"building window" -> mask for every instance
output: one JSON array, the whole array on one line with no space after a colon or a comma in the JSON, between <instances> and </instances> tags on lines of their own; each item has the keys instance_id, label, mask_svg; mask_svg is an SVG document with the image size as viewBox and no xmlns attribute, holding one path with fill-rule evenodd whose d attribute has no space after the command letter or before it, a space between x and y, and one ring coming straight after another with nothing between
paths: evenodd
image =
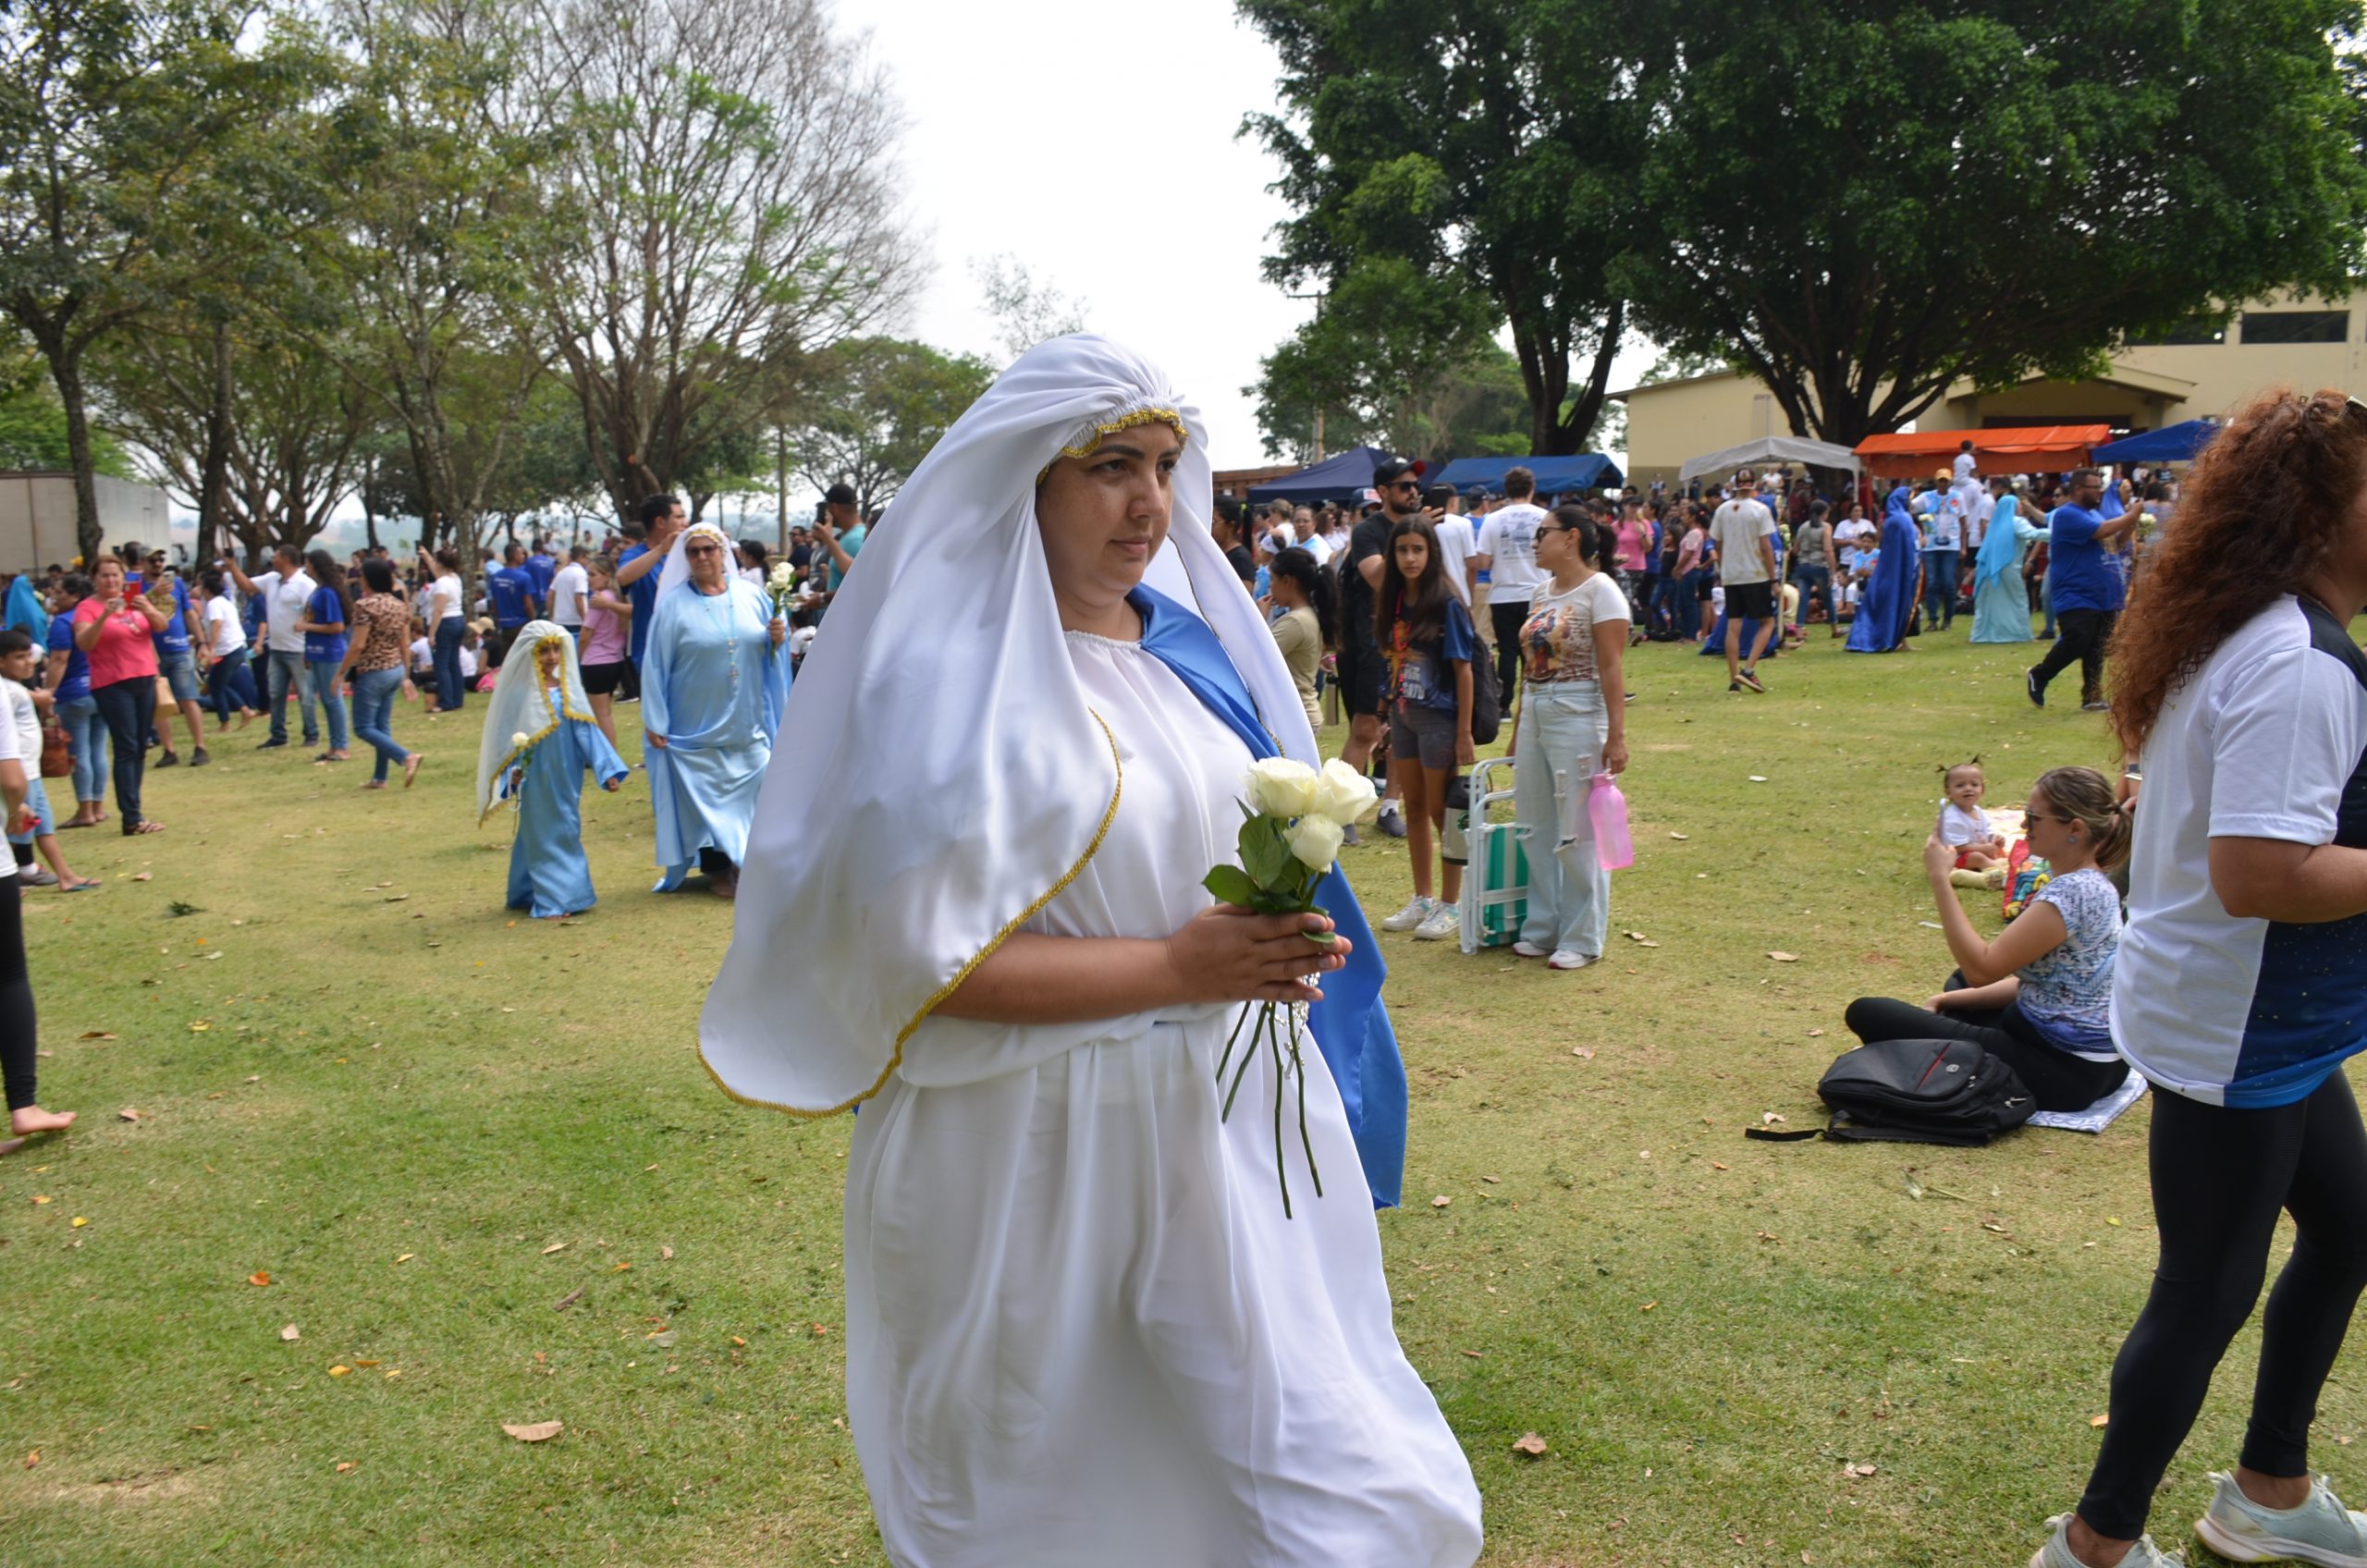
<instances>
[{"instance_id":1,"label":"building window","mask_svg":"<svg viewBox=\"0 0 2367 1568\"><path fill-rule=\"evenodd\" d=\"M2344 343L2348 336L2349 315L2346 311L2299 311L2247 312L2242 314L2242 340L2248 344Z\"/></svg>"},{"instance_id":2,"label":"building window","mask_svg":"<svg viewBox=\"0 0 2367 1568\"><path fill-rule=\"evenodd\" d=\"M2197 317L2170 328L2157 332L2130 334L2128 341L2133 346L2204 346L2224 344L2226 337L2226 323L2223 320Z\"/></svg>"}]
</instances>

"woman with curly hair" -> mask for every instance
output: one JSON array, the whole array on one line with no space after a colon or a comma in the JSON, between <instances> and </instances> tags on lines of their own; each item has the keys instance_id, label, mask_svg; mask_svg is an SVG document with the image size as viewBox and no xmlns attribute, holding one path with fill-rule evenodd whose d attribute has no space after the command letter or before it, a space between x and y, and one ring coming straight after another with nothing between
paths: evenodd
<instances>
[{"instance_id":1,"label":"woman with curly hair","mask_svg":"<svg viewBox=\"0 0 2367 1568\"><path fill-rule=\"evenodd\" d=\"M2197 461L2177 527L2153 552L2115 639L2113 718L2125 752L2140 759L2145 786L2130 874L2131 914L2116 962L2111 1023L2115 1046L2155 1086L2149 1158L2161 1254L2147 1304L2116 1359L2103 1446L2076 1513L2058 1517L2032 1568L2148 1568L2168 1562L2142 1534L2151 1500L2201 1410L2214 1368L2258 1299L2281 1210L2294 1217L2298 1238L2268 1299L2249 1427L2233 1475L2214 1473L2214 1493L2195 1531L2222 1558L2345 1564L2367 1562L2367 1516L2349 1511L2308 1464L2307 1432L2367 1276L2367 1136L2342 1063L2367 1045L2367 662L2347 629L2367 603L2367 406L2332 390L2306 396L2278 390L2242 408Z\"/></svg>"}]
</instances>

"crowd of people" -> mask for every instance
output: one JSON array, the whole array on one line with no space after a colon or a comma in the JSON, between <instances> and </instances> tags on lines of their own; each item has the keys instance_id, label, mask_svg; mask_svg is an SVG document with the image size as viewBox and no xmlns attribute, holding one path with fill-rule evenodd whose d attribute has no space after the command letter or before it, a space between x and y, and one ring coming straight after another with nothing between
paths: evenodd
<instances>
[{"instance_id":1,"label":"crowd of people","mask_svg":"<svg viewBox=\"0 0 2367 1568\"><path fill-rule=\"evenodd\" d=\"M700 1025L702 1057L736 1098L814 1115L868 1102L849 1154L847 1211L849 1418L888 1548L901 1562L1367 1560L1466 1568L1479 1551L1478 1498L1460 1446L1395 1341L1371 1209L1400 1196L1405 1092L1371 929L1321 835L1288 844L1323 888L1313 913L1210 906L1206 887L1238 853L1243 772L1266 759L1314 766L1329 704L1344 711L1346 767L1386 771L1377 827L1407 840L1414 897L1380 930L1455 937L1463 772L1508 721L1529 899L1514 951L1566 973L1601 960L1609 888L1585 821L1588 790L1627 768L1625 661L1650 637L1724 653L1729 692L1765 692L1760 668L1821 619L1858 651L1895 652L1970 613L1974 642L2054 641L2025 683L2034 704L2072 663L2118 734L2123 777L2056 766L2030 781L2010 852L1978 758L1950 766L1922 864L1956 973L1927 1000L1861 997L1844 1020L1861 1041L1945 1040L1979 1047L2048 1111L2084 1111L2145 1077L2162 1267L2113 1370L2111 1419L2085 1497L2052 1525L2032 1568L2163 1568L2144 1522L2261 1286L2281 1211L2299 1232L2269 1302L2249 1432L2196 1530L2234 1560L2367 1561L2367 1528L2307 1466L2308 1427L2367 1276L2367 1139L2342 1064L2367 1045L2367 662L2348 630L2367 601L2367 406L2335 394L2264 396L2229 422L2178 495L2160 478L2109 485L2099 472L1981 480L1969 447L1932 480L1834 503L1745 469L1710 496L1540 496L1524 467L1473 506L1393 458L1350 505L1254 509L1209 493L1204 427L1152 366L1102 339L1072 337L1026 354L920 465L905 496L936 527L889 531L851 579L869 531L839 489L785 562L656 496L602 548L518 543L484 563L474 604L449 549L413 561L280 549L260 573L227 557L183 576L138 547L8 589L0 625L0 803L28 883L82 892L58 834L108 821L147 835L146 766L204 766L224 730L268 715L264 750L290 747L289 698L322 766L370 745L376 790L424 761L393 738L395 702L432 679L436 714L484 693L477 808L518 811L507 903L546 919L594 905L579 794L626 785L614 704L638 699L662 891L698 873L717 896L745 899ZM0 894L0 1045L14 1141L71 1123L37 1104L19 888ZM1307 1168L1362 1175L1268 1213L1291 1077ZM1992 940L1958 901L2034 855L2046 873ZM811 743L772 766L794 668L819 649L796 712ZM2255 529L2268 570L2229 577L2220 542L2239 521ZM1280 1039L1218 1084L1254 1005ZM78 810L55 822L40 777L70 778ZM983 597L1003 613L947 623L946 606ZM1235 1418L1245 1398L1281 1415L1253 1433ZM1274 1118L1229 1115L1243 1088Z\"/></svg>"}]
</instances>

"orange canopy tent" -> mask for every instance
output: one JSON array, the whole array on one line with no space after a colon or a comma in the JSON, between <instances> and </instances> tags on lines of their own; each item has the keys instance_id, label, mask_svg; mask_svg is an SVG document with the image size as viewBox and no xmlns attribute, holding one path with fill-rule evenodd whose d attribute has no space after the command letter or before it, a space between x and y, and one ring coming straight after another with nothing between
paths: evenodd
<instances>
[{"instance_id":1,"label":"orange canopy tent","mask_svg":"<svg viewBox=\"0 0 2367 1568\"><path fill-rule=\"evenodd\" d=\"M2091 448L2112 439L2108 424L2091 424L1869 435L1854 448L1872 477L1912 480L1948 468L1965 440L1971 440L1978 472L1991 474L2059 471L2087 462Z\"/></svg>"}]
</instances>

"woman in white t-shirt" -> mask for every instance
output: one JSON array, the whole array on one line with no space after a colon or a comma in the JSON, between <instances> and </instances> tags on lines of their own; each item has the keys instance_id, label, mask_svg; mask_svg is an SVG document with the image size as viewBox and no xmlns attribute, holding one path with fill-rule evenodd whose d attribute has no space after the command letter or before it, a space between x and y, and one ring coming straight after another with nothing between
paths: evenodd
<instances>
[{"instance_id":1,"label":"woman in white t-shirt","mask_svg":"<svg viewBox=\"0 0 2367 1568\"><path fill-rule=\"evenodd\" d=\"M202 655L207 684L207 704L219 724L227 725L235 710L241 729L258 715L257 695L250 665L249 642L239 608L228 594L226 574L218 568L201 571Z\"/></svg>"},{"instance_id":2,"label":"woman in white t-shirt","mask_svg":"<svg viewBox=\"0 0 2367 1568\"><path fill-rule=\"evenodd\" d=\"M2239 410L2199 457L2179 528L2156 545L2114 637L2112 715L2125 754L2139 757L2144 784L2109 1014L2113 1044L2152 1084L2150 1170L2160 1251L2149 1298L2116 1359L2102 1449L2076 1513L2064 1516L2034 1562L2042 1568L2152 1567L2166 1561L2142 1535L2150 1504L2199 1414L2219 1361L2254 1310L2284 1213L2295 1219L2295 1240L2267 1303L2245 1438L2232 1475L2221 1474L2195 1533L2220 1556L2238 1561L2367 1562L2367 1517L2349 1512L2310 1465L2309 1427L2367 1277L2367 1136L2343 1063L2367 1045L2367 662L2348 631L2367 597L2367 409L2341 394L2272 392ZM2229 571L2226 540L2240 536L2245 570Z\"/></svg>"},{"instance_id":3,"label":"woman in white t-shirt","mask_svg":"<svg viewBox=\"0 0 2367 1568\"><path fill-rule=\"evenodd\" d=\"M430 713L456 712L463 705L468 674L462 669L461 646L466 627L463 587L459 573L460 557L447 546L436 550L430 558L423 551L423 569L432 573L421 612L434 643L436 704Z\"/></svg>"},{"instance_id":4,"label":"woman in white t-shirt","mask_svg":"<svg viewBox=\"0 0 2367 1568\"><path fill-rule=\"evenodd\" d=\"M1606 567L1613 536L1580 508L1564 505L1534 529L1535 561L1546 574L1534 588L1516 641L1523 677L1510 753L1515 760L1515 815L1529 844L1527 913L1515 952L1547 959L1554 970L1575 970L1600 961L1607 934L1609 884L1590 832L1579 830L1595 775L1622 773L1626 765L1623 660L1631 623L1630 603Z\"/></svg>"}]
</instances>

